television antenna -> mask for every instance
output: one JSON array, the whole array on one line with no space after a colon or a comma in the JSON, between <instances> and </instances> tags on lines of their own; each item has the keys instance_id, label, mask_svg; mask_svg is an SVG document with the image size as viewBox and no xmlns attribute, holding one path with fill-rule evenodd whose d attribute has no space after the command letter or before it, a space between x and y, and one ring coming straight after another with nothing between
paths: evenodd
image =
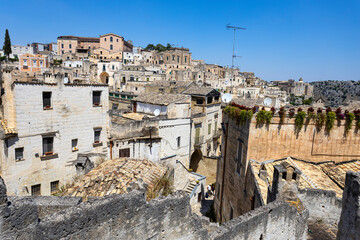
<instances>
[{"instance_id":1,"label":"television antenna","mask_svg":"<svg viewBox=\"0 0 360 240\"><path fill-rule=\"evenodd\" d=\"M227 93L222 96L222 101L225 103L229 103L232 99L232 95L229 93Z\"/></svg>"},{"instance_id":2,"label":"television antenna","mask_svg":"<svg viewBox=\"0 0 360 240\"><path fill-rule=\"evenodd\" d=\"M233 72L234 68L234 59L237 57L242 57L240 56L236 56L235 53L235 34L237 30L246 30L246 28L239 27L235 26L232 26L228 24L227 26L226 24L226 28L230 30L233 30L234 32L233 44L232 61L232 67L231 65L232 71L232 77L234 76ZM232 80L231 82L231 88L232 86Z\"/></svg>"}]
</instances>

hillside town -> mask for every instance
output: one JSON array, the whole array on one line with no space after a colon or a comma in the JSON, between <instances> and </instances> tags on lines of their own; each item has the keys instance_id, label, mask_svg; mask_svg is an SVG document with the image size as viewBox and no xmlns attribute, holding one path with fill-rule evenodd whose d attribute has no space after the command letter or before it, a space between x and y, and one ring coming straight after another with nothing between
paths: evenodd
<instances>
[{"instance_id":1,"label":"hillside town","mask_svg":"<svg viewBox=\"0 0 360 240\"><path fill-rule=\"evenodd\" d=\"M253 72L244 72L238 68L213 64L192 57L194 49L158 44L139 46L124 33L100 33L96 36L61 35L47 42L35 42L24 45L13 45L19 39L13 39L7 29L4 46L0 53L0 88L1 92L0 109L0 239L279 239L360 239L359 213L360 193L360 153L360 105L352 90L346 92L342 101L331 101L331 88L321 95L317 86L302 78L272 81L260 78Z\"/></svg>"}]
</instances>

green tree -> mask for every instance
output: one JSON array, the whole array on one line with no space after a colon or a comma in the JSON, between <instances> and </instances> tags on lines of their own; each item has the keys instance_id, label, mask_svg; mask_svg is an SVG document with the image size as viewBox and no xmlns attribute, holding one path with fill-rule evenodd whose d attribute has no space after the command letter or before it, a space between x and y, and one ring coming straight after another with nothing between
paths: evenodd
<instances>
[{"instance_id":1,"label":"green tree","mask_svg":"<svg viewBox=\"0 0 360 240\"><path fill-rule=\"evenodd\" d=\"M156 47L152 44L148 44L145 48L145 50L154 50L155 48Z\"/></svg>"},{"instance_id":2,"label":"green tree","mask_svg":"<svg viewBox=\"0 0 360 240\"><path fill-rule=\"evenodd\" d=\"M165 48L162 44L158 44L155 46L155 50L159 51L160 52L165 50Z\"/></svg>"},{"instance_id":3,"label":"green tree","mask_svg":"<svg viewBox=\"0 0 360 240\"><path fill-rule=\"evenodd\" d=\"M172 47L170 43L167 43L166 50L170 50Z\"/></svg>"},{"instance_id":4,"label":"green tree","mask_svg":"<svg viewBox=\"0 0 360 240\"><path fill-rule=\"evenodd\" d=\"M8 59L9 59L9 55L12 53L11 46L11 42L9 34L8 29L6 29L5 36L5 40L3 48L3 50Z\"/></svg>"}]
</instances>

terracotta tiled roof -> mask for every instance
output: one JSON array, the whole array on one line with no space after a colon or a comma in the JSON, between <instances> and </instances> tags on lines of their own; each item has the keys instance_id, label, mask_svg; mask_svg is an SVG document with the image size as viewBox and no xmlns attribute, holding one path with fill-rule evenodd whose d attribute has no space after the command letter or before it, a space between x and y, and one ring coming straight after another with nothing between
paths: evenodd
<instances>
[{"instance_id":1,"label":"terracotta tiled roof","mask_svg":"<svg viewBox=\"0 0 360 240\"><path fill-rule=\"evenodd\" d=\"M286 159L275 160L262 162L250 161L254 171L255 179L260 189L264 203L266 203L268 190L271 186L273 180L274 166L282 163L283 162L287 162L297 169L301 171L299 186L300 189L309 188L313 188L327 190L331 190L335 192L337 197L341 198L345 182L345 176L347 171L360 171L360 160L337 164L333 162L319 163L317 164L300 160L293 159L289 157ZM267 178L265 180L259 177L260 170L266 170L267 174Z\"/></svg>"},{"instance_id":2,"label":"terracotta tiled roof","mask_svg":"<svg viewBox=\"0 0 360 240\"><path fill-rule=\"evenodd\" d=\"M89 196L103 196L113 194L120 194L127 193L127 187L133 182L140 178L151 187L153 186L155 178L156 179L165 175L167 168L148 160L138 160L127 158L120 158L122 159L108 160L78 179L73 185L65 190L62 194L64 196L82 196L85 200Z\"/></svg>"},{"instance_id":3,"label":"terracotta tiled roof","mask_svg":"<svg viewBox=\"0 0 360 240\"><path fill-rule=\"evenodd\" d=\"M3 119L2 121L1 119L1 127L4 131L5 135L12 135L17 134L17 132L15 128L9 128L7 125L7 120Z\"/></svg>"}]
</instances>

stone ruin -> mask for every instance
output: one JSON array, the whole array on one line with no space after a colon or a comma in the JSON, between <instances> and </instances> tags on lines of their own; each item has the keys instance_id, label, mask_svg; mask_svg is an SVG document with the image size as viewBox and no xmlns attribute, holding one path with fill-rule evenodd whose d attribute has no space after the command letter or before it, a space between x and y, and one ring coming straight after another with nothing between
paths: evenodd
<instances>
[{"instance_id":1,"label":"stone ruin","mask_svg":"<svg viewBox=\"0 0 360 240\"><path fill-rule=\"evenodd\" d=\"M277 200L247 213L220 226L216 223L210 223L207 217L200 217L192 213L188 197L181 191L167 197L161 197L147 202L145 198L145 188L143 184L134 182L128 190L128 194L115 194L103 197L89 197L87 202L83 202L81 197L57 197L53 196L35 197L13 197L7 196L5 182L0 177L0 239L143 239L279 239L307 239L308 219L331 213L331 207L322 208L322 213L316 212L317 204L321 204L335 196L330 194L327 199L320 191L307 193L298 192L306 209L300 211L285 201ZM359 205L360 177L359 173L348 172L347 176L338 235L338 239L359 239ZM307 209L310 202L315 199L310 196L315 196L326 199L319 203L314 203L311 208ZM339 204L335 200L334 204Z\"/></svg>"}]
</instances>

